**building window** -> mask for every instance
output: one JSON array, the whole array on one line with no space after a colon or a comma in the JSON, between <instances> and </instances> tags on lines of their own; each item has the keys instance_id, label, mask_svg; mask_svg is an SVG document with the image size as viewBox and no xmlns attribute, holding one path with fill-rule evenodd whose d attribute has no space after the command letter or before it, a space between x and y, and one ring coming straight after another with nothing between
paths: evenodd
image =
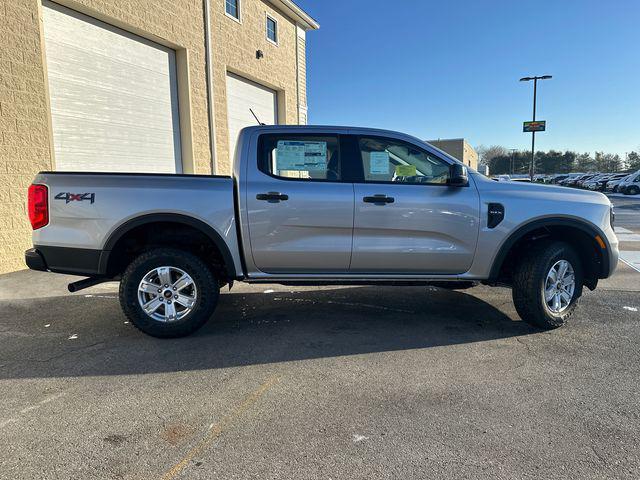
<instances>
[{"instance_id":1,"label":"building window","mask_svg":"<svg viewBox=\"0 0 640 480\"><path fill-rule=\"evenodd\" d=\"M239 4L240 0L225 0L225 8L226 14L237 20L241 19L240 18L240 8Z\"/></svg>"},{"instance_id":2,"label":"building window","mask_svg":"<svg viewBox=\"0 0 640 480\"><path fill-rule=\"evenodd\" d=\"M274 43L275 44L277 44L277 21L269 16L267 16L266 19L266 25L267 39Z\"/></svg>"}]
</instances>

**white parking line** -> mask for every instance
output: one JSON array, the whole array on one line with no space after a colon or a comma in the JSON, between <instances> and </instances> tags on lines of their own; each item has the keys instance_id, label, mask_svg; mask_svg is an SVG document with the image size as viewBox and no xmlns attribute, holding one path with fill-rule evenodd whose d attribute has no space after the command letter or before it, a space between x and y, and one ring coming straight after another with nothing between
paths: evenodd
<instances>
[{"instance_id":1,"label":"white parking line","mask_svg":"<svg viewBox=\"0 0 640 480\"><path fill-rule=\"evenodd\" d=\"M621 242L640 242L640 234L636 234L630 233L632 234L618 234L616 235L620 243Z\"/></svg>"},{"instance_id":2,"label":"white parking line","mask_svg":"<svg viewBox=\"0 0 640 480\"><path fill-rule=\"evenodd\" d=\"M605 194L610 197L621 198L628 198L626 199L638 198L634 195L628 195L621 193L609 193Z\"/></svg>"},{"instance_id":3,"label":"white parking line","mask_svg":"<svg viewBox=\"0 0 640 480\"><path fill-rule=\"evenodd\" d=\"M637 234L630 230L622 227L615 227L614 230L619 241L620 242L640 242L640 234Z\"/></svg>"},{"instance_id":4,"label":"white parking line","mask_svg":"<svg viewBox=\"0 0 640 480\"><path fill-rule=\"evenodd\" d=\"M67 394L63 392L61 392L56 394L49 396L35 404L26 407L20 410L18 414L23 415L32 411L38 409L44 405L61 397ZM19 416L15 416L4 420L0 420L0 428L15 422L19 420Z\"/></svg>"},{"instance_id":5,"label":"white parking line","mask_svg":"<svg viewBox=\"0 0 640 480\"><path fill-rule=\"evenodd\" d=\"M640 272L640 251L620 251L620 260L638 272Z\"/></svg>"}]
</instances>

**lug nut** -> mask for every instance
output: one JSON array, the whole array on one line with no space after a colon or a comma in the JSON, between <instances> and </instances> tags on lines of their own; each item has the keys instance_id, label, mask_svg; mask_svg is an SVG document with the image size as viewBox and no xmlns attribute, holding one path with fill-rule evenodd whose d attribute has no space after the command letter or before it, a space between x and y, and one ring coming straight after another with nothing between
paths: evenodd
<instances>
[{"instance_id":1,"label":"lug nut","mask_svg":"<svg viewBox=\"0 0 640 480\"><path fill-rule=\"evenodd\" d=\"M157 290L159 294L160 293L162 292L162 289L159 289Z\"/></svg>"},{"instance_id":2,"label":"lug nut","mask_svg":"<svg viewBox=\"0 0 640 480\"><path fill-rule=\"evenodd\" d=\"M178 295L175 295L174 298L177 299L178 299Z\"/></svg>"},{"instance_id":3,"label":"lug nut","mask_svg":"<svg viewBox=\"0 0 640 480\"><path fill-rule=\"evenodd\" d=\"M167 287L170 285L166 284L164 286L165 288L169 288Z\"/></svg>"},{"instance_id":4,"label":"lug nut","mask_svg":"<svg viewBox=\"0 0 640 480\"><path fill-rule=\"evenodd\" d=\"M167 303L170 304L172 303L171 300L168 300Z\"/></svg>"},{"instance_id":5,"label":"lug nut","mask_svg":"<svg viewBox=\"0 0 640 480\"><path fill-rule=\"evenodd\" d=\"M177 287L173 287L173 290L176 291L177 289Z\"/></svg>"}]
</instances>

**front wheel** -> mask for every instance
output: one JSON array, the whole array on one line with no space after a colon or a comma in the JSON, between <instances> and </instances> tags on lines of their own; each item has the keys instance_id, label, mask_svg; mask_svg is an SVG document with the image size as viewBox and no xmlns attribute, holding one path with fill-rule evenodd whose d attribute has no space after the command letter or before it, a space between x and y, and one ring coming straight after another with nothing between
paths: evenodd
<instances>
[{"instance_id":1,"label":"front wheel","mask_svg":"<svg viewBox=\"0 0 640 480\"><path fill-rule=\"evenodd\" d=\"M535 246L526 253L515 270L513 281L512 296L517 312L524 321L532 325L545 329L553 329L563 325L574 311L576 307L576 302L582 293L582 267L579 257L571 247L562 241L545 242Z\"/></svg>"},{"instance_id":2,"label":"front wheel","mask_svg":"<svg viewBox=\"0 0 640 480\"><path fill-rule=\"evenodd\" d=\"M176 249L166 248L158 248L139 255L128 267L122 277L119 294L121 306L125 314L134 326L149 335L162 338L174 338L189 335L206 323L213 313L217 305L219 293L218 281L212 272L202 260L191 253Z\"/></svg>"}]
</instances>

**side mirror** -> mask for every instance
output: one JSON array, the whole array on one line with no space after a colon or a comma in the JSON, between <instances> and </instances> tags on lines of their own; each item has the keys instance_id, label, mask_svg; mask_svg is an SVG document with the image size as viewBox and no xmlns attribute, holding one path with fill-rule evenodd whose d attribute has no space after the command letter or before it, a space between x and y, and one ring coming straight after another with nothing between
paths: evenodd
<instances>
[{"instance_id":1,"label":"side mirror","mask_svg":"<svg viewBox=\"0 0 640 480\"><path fill-rule=\"evenodd\" d=\"M468 172L467 167L459 163L455 163L450 166L448 179L447 184L451 186L461 187L468 186Z\"/></svg>"}]
</instances>

